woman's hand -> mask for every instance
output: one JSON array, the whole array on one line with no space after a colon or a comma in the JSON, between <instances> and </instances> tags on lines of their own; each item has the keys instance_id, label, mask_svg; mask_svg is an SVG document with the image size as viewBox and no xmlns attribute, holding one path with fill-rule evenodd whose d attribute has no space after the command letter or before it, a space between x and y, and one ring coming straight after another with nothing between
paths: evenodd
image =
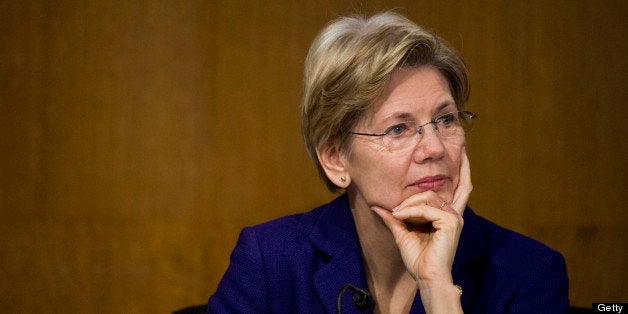
<instances>
[{"instance_id":1,"label":"woman's hand","mask_svg":"<svg viewBox=\"0 0 628 314\"><path fill-rule=\"evenodd\" d=\"M453 284L451 270L463 224L462 215L472 189L469 162L464 147L462 151L459 182L451 202L442 198L433 191L427 191L411 196L391 211L376 207L372 208L383 220L392 233L398 247L407 270L418 284L426 310L430 308L437 312L442 299L437 295L457 295L458 291Z\"/></svg>"}]
</instances>

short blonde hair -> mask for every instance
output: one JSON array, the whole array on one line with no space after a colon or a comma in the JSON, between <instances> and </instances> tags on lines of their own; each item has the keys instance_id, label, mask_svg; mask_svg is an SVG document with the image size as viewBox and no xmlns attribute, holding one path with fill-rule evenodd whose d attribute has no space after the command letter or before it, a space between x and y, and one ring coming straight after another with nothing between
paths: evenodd
<instances>
[{"instance_id":1,"label":"short blonde hair","mask_svg":"<svg viewBox=\"0 0 628 314\"><path fill-rule=\"evenodd\" d=\"M392 72L398 67L416 67L428 65L438 69L448 82L450 90L458 108L462 110L469 96L470 89L467 69L462 59L448 43L433 33L422 28L403 16L393 12L383 12L368 18L361 16L346 16L333 21L322 30L313 42L306 59L304 69L303 94L301 105L301 126L308 153L315 163L320 174L330 191L334 192L339 189L326 175L315 150L336 146L341 151L346 151L351 143L350 133L362 118L386 85Z\"/></svg>"}]
</instances>

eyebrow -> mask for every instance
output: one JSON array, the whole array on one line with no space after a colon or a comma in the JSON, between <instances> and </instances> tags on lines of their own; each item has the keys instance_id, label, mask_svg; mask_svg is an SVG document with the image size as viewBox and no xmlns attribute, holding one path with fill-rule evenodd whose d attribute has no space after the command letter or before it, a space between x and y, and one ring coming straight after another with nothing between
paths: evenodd
<instances>
[{"instance_id":1,"label":"eyebrow","mask_svg":"<svg viewBox=\"0 0 628 314\"><path fill-rule=\"evenodd\" d=\"M456 102L452 103L448 101L446 102L445 102L439 106L438 106L434 112L435 113L437 113L450 106L452 106L456 107L455 103Z\"/></svg>"},{"instance_id":2,"label":"eyebrow","mask_svg":"<svg viewBox=\"0 0 628 314\"><path fill-rule=\"evenodd\" d=\"M412 113L406 112L400 112L387 117L382 120L382 123L392 120L407 120L405 121L415 120L415 118ZM440 105L435 108L432 113L432 118L435 118L435 115L447 108L451 106L456 107L455 103L449 102L451 101L446 101Z\"/></svg>"}]
</instances>

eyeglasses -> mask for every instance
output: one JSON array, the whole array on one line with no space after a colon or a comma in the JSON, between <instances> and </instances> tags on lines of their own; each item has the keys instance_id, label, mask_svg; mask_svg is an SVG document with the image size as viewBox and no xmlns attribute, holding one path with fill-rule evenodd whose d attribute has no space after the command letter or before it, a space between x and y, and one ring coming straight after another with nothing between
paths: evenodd
<instances>
[{"instance_id":1,"label":"eyeglasses","mask_svg":"<svg viewBox=\"0 0 628 314\"><path fill-rule=\"evenodd\" d=\"M398 123L386 129L385 132L377 134L354 132L350 132L350 134L381 138L384 146L390 149L396 150L406 148L417 143L422 139L424 131L422 128L430 123L442 139L447 139L463 137L465 133L469 132L473 126L473 119L477 118L477 115L468 111L455 111L439 116L431 121L423 124L413 121L407 121Z\"/></svg>"}]
</instances>

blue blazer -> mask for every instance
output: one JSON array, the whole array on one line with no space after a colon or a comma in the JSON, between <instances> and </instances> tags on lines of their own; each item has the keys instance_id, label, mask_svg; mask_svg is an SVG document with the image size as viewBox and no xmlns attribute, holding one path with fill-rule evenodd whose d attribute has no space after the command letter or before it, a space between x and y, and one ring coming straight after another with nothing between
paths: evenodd
<instances>
[{"instance_id":1,"label":"blue blazer","mask_svg":"<svg viewBox=\"0 0 628 314\"><path fill-rule=\"evenodd\" d=\"M283 217L257 226L244 228L231 255L231 262L216 291L209 299L208 313L335 313L339 291L344 284L350 283L363 288L368 288L359 240L346 194L329 203L306 213ZM561 254L534 240L498 226L475 214L471 209L467 207L463 216L465 221L452 269L453 281L463 289L461 300L465 313L565 313L568 309L568 282L565 263ZM358 313L351 300L351 294L347 292L343 297L342 313ZM418 292L411 309L411 313L425 313Z\"/></svg>"}]
</instances>

